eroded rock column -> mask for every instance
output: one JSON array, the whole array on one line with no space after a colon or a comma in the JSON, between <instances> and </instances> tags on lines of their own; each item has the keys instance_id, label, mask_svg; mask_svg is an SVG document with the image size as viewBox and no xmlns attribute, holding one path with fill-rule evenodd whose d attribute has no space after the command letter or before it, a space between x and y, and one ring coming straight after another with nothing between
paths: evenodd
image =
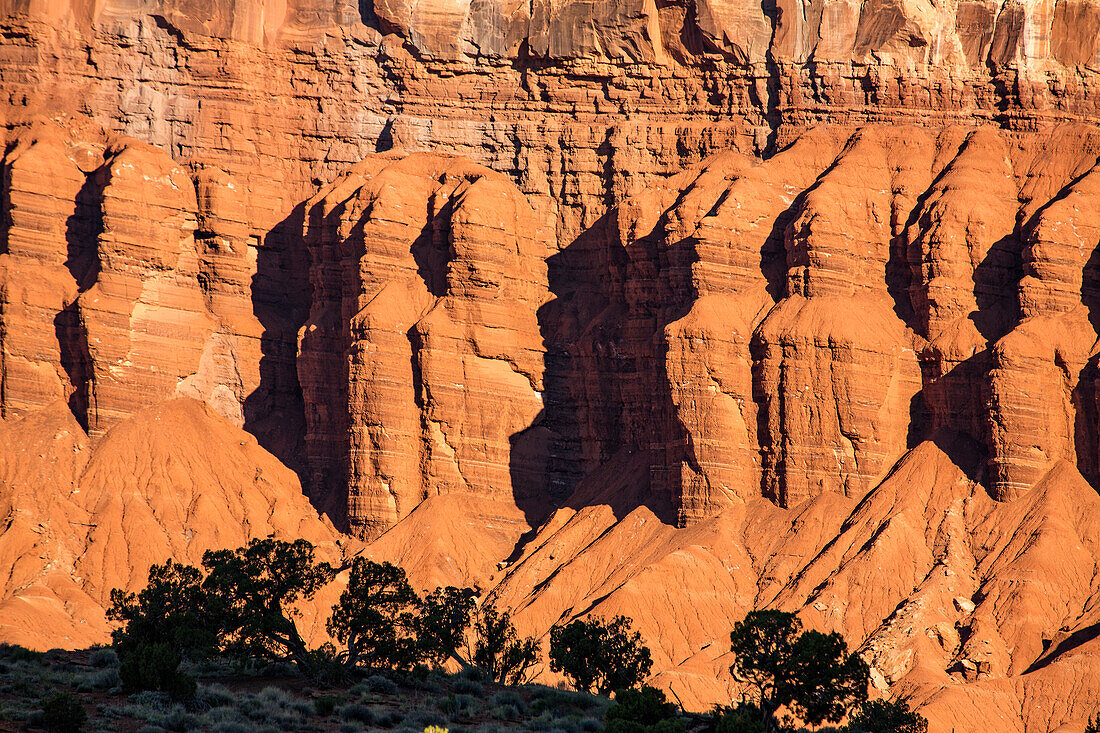
<instances>
[{"instance_id":1,"label":"eroded rock column","mask_svg":"<svg viewBox=\"0 0 1100 733\"><path fill-rule=\"evenodd\" d=\"M761 397L764 494L788 507L827 490L857 497L876 484L906 447L912 398L920 389L920 376L910 333L894 311L895 303L889 291L891 240L919 193L931 182L931 163L927 140L918 130L896 135L869 129L854 136L843 153L803 196L785 235L788 271L785 298L766 318L755 335L755 388Z\"/></svg>"}]
</instances>

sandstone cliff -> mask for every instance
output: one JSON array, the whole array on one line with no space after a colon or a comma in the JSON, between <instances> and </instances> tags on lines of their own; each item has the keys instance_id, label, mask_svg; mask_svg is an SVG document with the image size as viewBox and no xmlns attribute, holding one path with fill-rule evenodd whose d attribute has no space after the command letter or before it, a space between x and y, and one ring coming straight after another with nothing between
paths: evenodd
<instances>
[{"instance_id":1,"label":"sandstone cliff","mask_svg":"<svg viewBox=\"0 0 1100 733\"><path fill-rule=\"evenodd\" d=\"M270 534L308 537L333 558L357 550L405 563L419 584L472 583L511 609L527 634L581 614L631 614L655 651L657 680L698 709L738 692L727 671L728 628L749 608L797 610L812 627L842 630L873 666L876 687L915 696L937 732L960 728L1032 732L1077 725L1100 704L1095 615L1100 540L1097 273L1100 131L1096 126L1100 13L1091 2L827 3L614 0L290 2L0 2L0 117L5 133L0 208L0 549L12 569L0 588L0 637L33 645L86 645L106 637L102 608L111 587L138 584L150 563Z\"/></svg>"}]
</instances>

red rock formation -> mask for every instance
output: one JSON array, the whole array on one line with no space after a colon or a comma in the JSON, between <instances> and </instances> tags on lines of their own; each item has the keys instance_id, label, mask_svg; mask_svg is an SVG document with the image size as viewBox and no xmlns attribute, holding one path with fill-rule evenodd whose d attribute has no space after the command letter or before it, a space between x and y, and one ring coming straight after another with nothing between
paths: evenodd
<instances>
[{"instance_id":1,"label":"red rock formation","mask_svg":"<svg viewBox=\"0 0 1100 733\"><path fill-rule=\"evenodd\" d=\"M313 515L291 468L316 506L370 544L371 555L403 561L419 584L471 583L510 608L528 634L584 614L631 614L654 649L658 681L699 709L737 693L725 645L731 623L754 606L794 609L813 627L842 630L872 664L876 688L914 695L938 732L957 727L1038 732L1078 723L1100 703L1095 622L1100 459L1096 308L1098 15L1087 2L775 4L726 0L265 2L16 2L0 0L0 113L6 144L0 194L0 509L7 518L0 549L12 572L0 587L0 638L36 645L84 645L105 638L102 606L110 586L138 584L148 563L269 533L313 538L337 556L337 534Z\"/></svg>"},{"instance_id":2,"label":"red rock formation","mask_svg":"<svg viewBox=\"0 0 1100 733\"><path fill-rule=\"evenodd\" d=\"M306 538L322 547L322 553L337 559L341 553L336 532L316 517L300 490L296 477L248 435L200 402L181 398L141 412L117 424L94 447L63 402L55 403L25 417L1 422L3 490L0 509L5 519L0 537L0 553L9 564L0 605L0 635L31 647L84 646L102 641L109 630L102 613L113 587L139 587L151 563L171 558L197 565L206 549L240 545L253 537Z\"/></svg>"},{"instance_id":3,"label":"red rock formation","mask_svg":"<svg viewBox=\"0 0 1100 733\"><path fill-rule=\"evenodd\" d=\"M347 520L355 532L375 537L431 495L458 492L503 498L525 508L546 501L546 467L524 459L524 435L542 411L543 352L536 313L549 296L545 276L546 245L533 211L515 187L502 176L451 157L415 155L402 158L386 155L366 161L310 201L306 237L311 247L314 307L301 335L300 375L307 405L318 406L307 414L308 442L315 486L347 499Z\"/></svg>"},{"instance_id":4,"label":"red rock formation","mask_svg":"<svg viewBox=\"0 0 1100 733\"><path fill-rule=\"evenodd\" d=\"M39 125L26 135L4 158L3 208L4 234L0 258L0 306L4 324L0 338L0 359L2 366L0 381L0 409L4 417L14 417L59 400L67 400L73 391L73 383L66 369L78 370L71 353L63 353L70 323L62 315L75 299L77 284L66 265L76 259L68 243L79 228L78 199L86 177L65 145L64 138L48 125Z\"/></svg>"}]
</instances>

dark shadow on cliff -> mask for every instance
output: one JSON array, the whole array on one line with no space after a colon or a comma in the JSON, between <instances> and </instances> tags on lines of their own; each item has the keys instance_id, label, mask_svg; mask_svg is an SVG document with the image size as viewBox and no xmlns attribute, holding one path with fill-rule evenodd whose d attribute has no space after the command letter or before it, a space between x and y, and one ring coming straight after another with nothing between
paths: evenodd
<instances>
[{"instance_id":1,"label":"dark shadow on cliff","mask_svg":"<svg viewBox=\"0 0 1100 733\"><path fill-rule=\"evenodd\" d=\"M1062 656L1100 637L1100 624L1092 624L1076 631L1063 639L1051 649L1045 649L1043 654L1021 674L1026 674L1040 670L1052 663Z\"/></svg>"},{"instance_id":2,"label":"dark shadow on cliff","mask_svg":"<svg viewBox=\"0 0 1100 733\"><path fill-rule=\"evenodd\" d=\"M974 271L974 293L978 309L970 316L980 334L991 345L1014 328L1019 321L1018 286L1023 276L1022 263L1022 239L1018 230L1004 236L993 244Z\"/></svg>"},{"instance_id":3,"label":"dark shadow on cliff","mask_svg":"<svg viewBox=\"0 0 1100 733\"><path fill-rule=\"evenodd\" d=\"M103 230L102 203L106 165L88 174L76 197L74 213L67 218L65 227L66 255L65 265L76 282L80 293L86 291L96 282L99 272L97 241ZM74 390L68 400L69 409L84 430L88 431L91 383L93 377L87 332L81 323L78 302L69 304L54 317L54 326L61 364Z\"/></svg>"},{"instance_id":4,"label":"dark shadow on cliff","mask_svg":"<svg viewBox=\"0 0 1100 733\"><path fill-rule=\"evenodd\" d=\"M255 248L256 271L252 279L251 295L254 315L262 326L259 385L244 401L244 429L254 435L262 446L299 475L304 487L308 486L304 446L305 424L304 405L297 372L297 334L307 317L310 294L308 257L301 236L305 206L302 202L287 217L268 232L262 241L253 241L248 245Z\"/></svg>"},{"instance_id":5,"label":"dark shadow on cliff","mask_svg":"<svg viewBox=\"0 0 1100 733\"><path fill-rule=\"evenodd\" d=\"M91 360L86 329L81 327L77 302L73 302L62 309L54 318L55 335L59 345L60 362L74 389L68 400L68 406L74 417L85 432L89 430L89 394L92 376Z\"/></svg>"},{"instance_id":6,"label":"dark shadow on cliff","mask_svg":"<svg viewBox=\"0 0 1100 733\"><path fill-rule=\"evenodd\" d=\"M571 243L548 259L550 288L554 297L537 312L544 345L544 409L530 427L512 436L510 466L515 501L534 527L560 506L578 509L594 505L609 505L619 519L643 504L668 524L675 521L675 512L665 496L654 495L650 485L652 422L642 414L654 396L647 391L647 371L653 368L655 314L632 315L622 286L630 256L616 240L613 210L585 230ZM631 471L624 471L624 456L630 456ZM630 336L645 333L644 343Z\"/></svg>"},{"instance_id":7,"label":"dark shadow on cliff","mask_svg":"<svg viewBox=\"0 0 1100 733\"><path fill-rule=\"evenodd\" d=\"M1090 357L1077 376L1077 383L1071 396L1075 412L1074 436L1077 465L1080 472L1093 487L1100 489L1100 405L1098 401L1098 383L1100 379L1100 353ZM1083 269L1081 297L1082 303L1087 310L1089 322L1094 332L1100 333L1100 245L1091 252Z\"/></svg>"}]
</instances>

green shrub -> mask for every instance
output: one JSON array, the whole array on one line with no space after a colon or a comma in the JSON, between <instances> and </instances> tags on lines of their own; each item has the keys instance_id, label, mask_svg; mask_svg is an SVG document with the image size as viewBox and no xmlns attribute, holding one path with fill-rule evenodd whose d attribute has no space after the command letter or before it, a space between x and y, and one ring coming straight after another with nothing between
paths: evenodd
<instances>
[{"instance_id":1,"label":"green shrub","mask_svg":"<svg viewBox=\"0 0 1100 733\"><path fill-rule=\"evenodd\" d=\"M175 700L192 700L198 686L194 679L178 670L181 660L180 652L167 643L142 643L126 644L118 672L124 690L129 691L149 690L166 692Z\"/></svg>"},{"instance_id":2,"label":"green shrub","mask_svg":"<svg viewBox=\"0 0 1100 733\"><path fill-rule=\"evenodd\" d=\"M242 721L226 721L214 725L211 729L211 733L257 733L257 727L250 723Z\"/></svg>"},{"instance_id":3,"label":"green shrub","mask_svg":"<svg viewBox=\"0 0 1100 733\"><path fill-rule=\"evenodd\" d=\"M483 692L483 687L480 683L470 680L460 678L455 681L453 689L456 693L460 693L474 695L481 695Z\"/></svg>"},{"instance_id":4,"label":"green shrub","mask_svg":"<svg viewBox=\"0 0 1100 733\"><path fill-rule=\"evenodd\" d=\"M217 645L216 623L208 612L207 597L202 588L202 575L198 569L169 561L165 565L152 565L149 571L147 587L137 594L126 593L118 589L111 591L111 606L107 612L108 619L124 624L112 633L113 645L120 662L119 671L124 688L128 690L161 690L170 692L178 699L186 699L195 682L177 671L185 654L204 656L210 654Z\"/></svg>"},{"instance_id":5,"label":"green shrub","mask_svg":"<svg viewBox=\"0 0 1100 733\"><path fill-rule=\"evenodd\" d=\"M374 724L379 727L384 728L391 728L402 723L404 716L396 710L382 710L375 712L375 719Z\"/></svg>"},{"instance_id":6,"label":"green shrub","mask_svg":"<svg viewBox=\"0 0 1100 733\"><path fill-rule=\"evenodd\" d=\"M92 667L100 668L117 667L119 664L119 659L117 654L114 649L107 647L94 649L89 660Z\"/></svg>"},{"instance_id":7,"label":"green shrub","mask_svg":"<svg viewBox=\"0 0 1100 733\"><path fill-rule=\"evenodd\" d=\"M315 714L320 717L328 717L333 714L337 706L339 699L334 695L325 695L315 699L313 705Z\"/></svg>"},{"instance_id":8,"label":"green shrub","mask_svg":"<svg viewBox=\"0 0 1100 733\"><path fill-rule=\"evenodd\" d=\"M257 697L260 701L280 707L287 707L293 700L286 691L278 687L272 686L266 686L258 693Z\"/></svg>"},{"instance_id":9,"label":"green shrub","mask_svg":"<svg viewBox=\"0 0 1100 733\"><path fill-rule=\"evenodd\" d=\"M110 690L122 685L119 669L115 668L107 668L99 671L83 678L77 686L78 691L84 692L96 690Z\"/></svg>"},{"instance_id":10,"label":"green shrub","mask_svg":"<svg viewBox=\"0 0 1100 733\"><path fill-rule=\"evenodd\" d=\"M181 706L176 706L161 718L159 722L160 726L169 731L176 733L185 733L192 730L197 730L202 728L202 723L201 719L194 715L187 713Z\"/></svg>"},{"instance_id":11,"label":"green shrub","mask_svg":"<svg viewBox=\"0 0 1100 733\"><path fill-rule=\"evenodd\" d=\"M520 707L514 704L506 703L497 705L490 710L490 716L497 719L506 720L518 720L522 714Z\"/></svg>"},{"instance_id":12,"label":"green shrub","mask_svg":"<svg viewBox=\"0 0 1100 733\"><path fill-rule=\"evenodd\" d=\"M852 718L849 728L852 732L875 733L927 733L928 721L922 716L910 710L905 700L880 700L865 701L858 712Z\"/></svg>"},{"instance_id":13,"label":"green shrub","mask_svg":"<svg viewBox=\"0 0 1100 733\"><path fill-rule=\"evenodd\" d=\"M87 719L87 714L81 702L69 692L58 691L49 695L41 701L41 713L39 720L41 727L52 733L77 733L82 730Z\"/></svg>"},{"instance_id":14,"label":"green shrub","mask_svg":"<svg viewBox=\"0 0 1100 733\"><path fill-rule=\"evenodd\" d=\"M11 662L36 662L41 660L45 655L40 652L36 652L20 646L4 643L0 643L0 659L4 659Z\"/></svg>"},{"instance_id":15,"label":"green shrub","mask_svg":"<svg viewBox=\"0 0 1100 733\"><path fill-rule=\"evenodd\" d=\"M370 707L355 703L342 706L339 710L339 714L340 718L346 721L361 723L365 725L369 725L373 724L375 719L373 712Z\"/></svg>"},{"instance_id":16,"label":"green shrub","mask_svg":"<svg viewBox=\"0 0 1100 733\"><path fill-rule=\"evenodd\" d=\"M392 680L384 675L376 674L365 679L363 684L364 688L371 693L392 696L398 694L398 685Z\"/></svg>"},{"instance_id":17,"label":"green shrub","mask_svg":"<svg viewBox=\"0 0 1100 733\"><path fill-rule=\"evenodd\" d=\"M198 686L195 699L197 707L205 709L212 709L230 705L236 702L237 695L224 686L218 683L215 683L208 686L202 685Z\"/></svg>"},{"instance_id":18,"label":"green shrub","mask_svg":"<svg viewBox=\"0 0 1100 733\"><path fill-rule=\"evenodd\" d=\"M409 727L421 729L432 726L441 726L446 725L446 720L437 712L424 709L419 709L411 713L406 717L405 722Z\"/></svg>"},{"instance_id":19,"label":"green shrub","mask_svg":"<svg viewBox=\"0 0 1100 733\"><path fill-rule=\"evenodd\" d=\"M606 730L610 733L681 733L684 729L684 723L678 719L678 710L675 704L667 701L663 691L650 686L645 686L638 690L625 689L617 692L615 701L608 709L605 716Z\"/></svg>"},{"instance_id":20,"label":"green shrub","mask_svg":"<svg viewBox=\"0 0 1100 733\"><path fill-rule=\"evenodd\" d=\"M476 702L473 697L468 694L450 694L450 696L441 699L438 703L440 712L452 719L457 718L464 718L472 713L476 706Z\"/></svg>"},{"instance_id":21,"label":"green shrub","mask_svg":"<svg viewBox=\"0 0 1100 733\"><path fill-rule=\"evenodd\" d=\"M764 715L758 706L750 704L744 704L735 708L731 707L716 707L712 715L712 723L710 729L716 733L770 733L771 730L764 719Z\"/></svg>"},{"instance_id":22,"label":"green shrub","mask_svg":"<svg viewBox=\"0 0 1100 733\"><path fill-rule=\"evenodd\" d=\"M524 706L523 697L513 690L501 690L493 695L492 702L497 705L511 705L521 710Z\"/></svg>"},{"instance_id":23,"label":"green shrub","mask_svg":"<svg viewBox=\"0 0 1100 733\"><path fill-rule=\"evenodd\" d=\"M482 682L486 681L486 676L481 669L475 666L466 666L459 670L455 676L458 678L478 682Z\"/></svg>"},{"instance_id":24,"label":"green shrub","mask_svg":"<svg viewBox=\"0 0 1100 733\"><path fill-rule=\"evenodd\" d=\"M640 633L632 632L630 619L623 616L617 616L609 622L596 618L576 620L565 626L551 628L550 663L551 671L563 673L577 690L586 692L595 691L602 695L609 695L612 691L636 687L646 679L652 665L650 650L642 644Z\"/></svg>"},{"instance_id":25,"label":"green shrub","mask_svg":"<svg viewBox=\"0 0 1100 733\"><path fill-rule=\"evenodd\" d=\"M215 725L223 723L239 722L243 722L244 717L240 710L233 706L220 706L211 709L204 713L203 718L207 725Z\"/></svg>"}]
</instances>

